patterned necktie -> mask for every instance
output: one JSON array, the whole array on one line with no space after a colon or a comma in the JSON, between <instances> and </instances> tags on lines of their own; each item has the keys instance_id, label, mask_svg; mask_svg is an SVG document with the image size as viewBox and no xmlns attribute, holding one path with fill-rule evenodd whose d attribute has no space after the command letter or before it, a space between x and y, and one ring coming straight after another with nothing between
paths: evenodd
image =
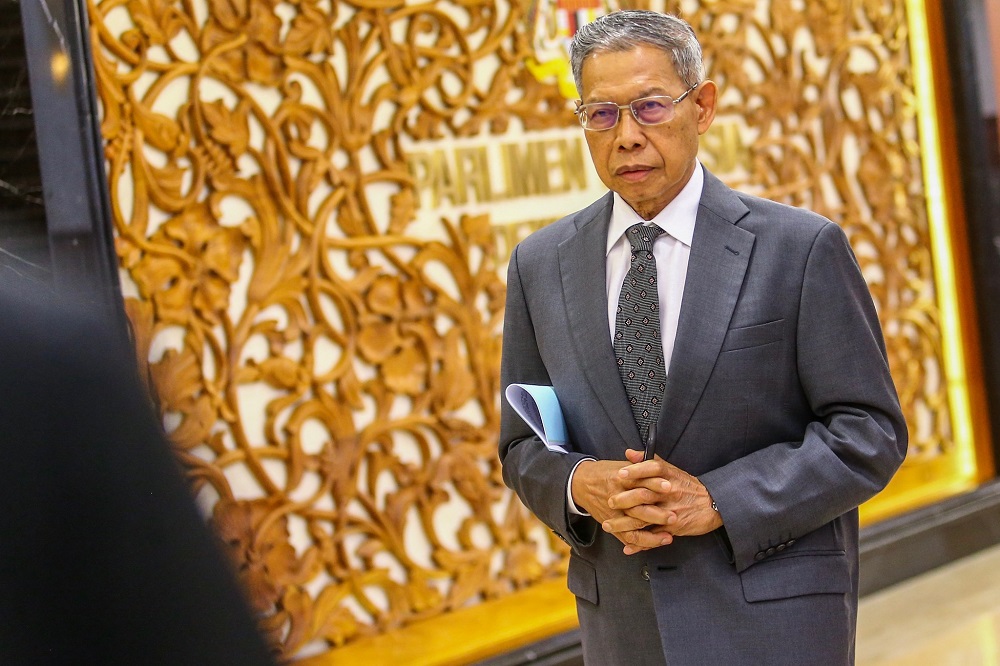
<instances>
[{"instance_id":1,"label":"patterned necktie","mask_svg":"<svg viewBox=\"0 0 1000 666\"><path fill-rule=\"evenodd\" d=\"M664 231L657 226L638 223L627 229L626 236L632 247L630 267L620 293L617 311L613 344L617 363L641 437L645 441L649 426L658 417L660 404L665 387L666 374L661 340L656 265L652 250L654 240Z\"/></svg>"}]
</instances>

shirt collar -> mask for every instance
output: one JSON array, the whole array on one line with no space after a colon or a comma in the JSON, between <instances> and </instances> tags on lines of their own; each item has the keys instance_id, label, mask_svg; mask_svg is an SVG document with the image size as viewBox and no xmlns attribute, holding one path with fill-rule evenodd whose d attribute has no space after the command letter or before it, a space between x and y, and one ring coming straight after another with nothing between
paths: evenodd
<instances>
[{"instance_id":1,"label":"shirt collar","mask_svg":"<svg viewBox=\"0 0 1000 666\"><path fill-rule=\"evenodd\" d=\"M674 238L690 247L692 242L696 218L704 183L704 175L700 162L696 162L696 167L689 181L675 198L649 222L644 221L615 191L611 222L607 239L606 256L630 226L636 223L651 223L655 223Z\"/></svg>"}]
</instances>

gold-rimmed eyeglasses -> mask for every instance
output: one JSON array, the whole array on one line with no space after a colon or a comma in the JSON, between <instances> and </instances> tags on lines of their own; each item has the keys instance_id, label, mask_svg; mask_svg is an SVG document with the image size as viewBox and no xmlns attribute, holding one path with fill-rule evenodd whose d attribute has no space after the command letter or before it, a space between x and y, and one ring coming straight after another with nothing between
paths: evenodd
<instances>
[{"instance_id":1,"label":"gold-rimmed eyeglasses","mask_svg":"<svg viewBox=\"0 0 1000 666\"><path fill-rule=\"evenodd\" d=\"M621 110L629 108L637 123L649 126L669 122L675 116L675 106L686 98L701 82L690 87L676 99L665 95L650 96L637 99L627 104L621 105L611 102L601 102L582 104L578 101L574 112L585 130L594 131L602 131L614 128L619 123Z\"/></svg>"}]
</instances>

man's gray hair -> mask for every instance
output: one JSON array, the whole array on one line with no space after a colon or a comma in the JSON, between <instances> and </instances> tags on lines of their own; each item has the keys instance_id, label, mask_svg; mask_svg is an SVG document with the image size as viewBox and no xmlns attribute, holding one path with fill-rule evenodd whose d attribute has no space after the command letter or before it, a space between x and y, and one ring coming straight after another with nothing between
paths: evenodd
<instances>
[{"instance_id":1,"label":"man's gray hair","mask_svg":"<svg viewBox=\"0 0 1000 666\"><path fill-rule=\"evenodd\" d=\"M643 45L649 45L663 50L671 56L677 74L686 86L691 87L704 79L704 68L701 46L691 26L684 20L672 15L646 10L622 10L600 17L594 21L581 27L574 37L570 46L570 55L572 71L578 92L582 95L581 78L583 63L588 56L600 52L626 52Z\"/></svg>"}]
</instances>

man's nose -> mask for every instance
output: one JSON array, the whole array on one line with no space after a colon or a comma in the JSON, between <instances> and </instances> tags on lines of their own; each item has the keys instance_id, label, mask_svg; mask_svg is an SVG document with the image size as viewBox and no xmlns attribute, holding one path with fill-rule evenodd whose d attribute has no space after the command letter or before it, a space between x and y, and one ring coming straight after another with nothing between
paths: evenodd
<instances>
[{"instance_id":1,"label":"man's nose","mask_svg":"<svg viewBox=\"0 0 1000 666\"><path fill-rule=\"evenodd\" d=\"M645 141L644 127L635 118L630 108L620 109L619 121L615 129L617 147L624 149L631 149L642 146Z\"/></svg>"}]
</instances>

